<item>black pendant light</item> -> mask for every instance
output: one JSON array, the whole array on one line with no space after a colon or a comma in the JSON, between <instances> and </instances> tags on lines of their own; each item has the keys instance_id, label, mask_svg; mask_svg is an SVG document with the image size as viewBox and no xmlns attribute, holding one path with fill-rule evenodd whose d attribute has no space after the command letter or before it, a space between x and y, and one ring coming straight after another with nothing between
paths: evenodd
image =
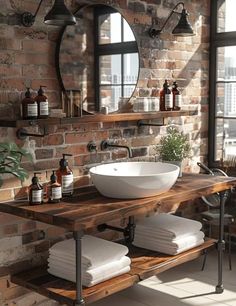
<instances>
[{"instance_id":1,"label":"black pendant light","mask_svg":"<svg viewBox=\"0 0 236 306\"><path fill-rule=\"evenodd\" d=\"M55 0L54 4L52 8L45 17L44 19L44 23L50 25L62 26L71 25L75 25L76 23L76 19L67 8L64 2L64 0Z\"/></svg>"},{"instance_id":2,"label":"black pendant light","mask_svg":"<svg viewBox=\"0 0 236 306\"><path fill-rule=\"evenodd\" d=\"M181 15L181 16L178 23L174 29L173 29L172 33L173 35L182 36L193 36L194 34L194 32L187 18L188 14L186 10L187 9L183 9Z\"/></svg>"}]
</instances>

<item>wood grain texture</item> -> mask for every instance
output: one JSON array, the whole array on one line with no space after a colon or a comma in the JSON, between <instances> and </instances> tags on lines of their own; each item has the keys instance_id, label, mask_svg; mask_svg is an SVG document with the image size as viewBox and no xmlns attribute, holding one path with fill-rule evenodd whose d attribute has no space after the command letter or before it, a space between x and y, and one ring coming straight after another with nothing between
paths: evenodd
<instances>
[{"instance_id":1,"label":"wood grain texture","mask_svg":"<svg viewBox=\"0 0 236 306\"><path fill-rule=\"evenodd\" d=\"M95 227L100 224L107 222L141 214L146 214L152 211L160 212L171 211L173 207L178 206L181 202L201 197L201 196L229 189L236 184L236 177L230 177L216 176L193 174L186 174L179 178L173 188L163 194L147 198L126 200L122 199L115 199L104 197L98 193L94 187L90 187L78 189L76 194L71 198L65 199L61 202L56 204L46 204L33 206L29 206L27 202L12 202L0 203L0 211L22 217L62 227L72 231L82 230Z\"/></svg>"},{"instance_id":2,"label":"wood grain texture","mask_svg":"<svg viewBox=\"0 0 236 306\"><path fill-rule=\"evenodd\" d=\"M154 119L171 117L188 116L196 114L196 111L185 111L182 110L178 111L171 111L148 113L149 112L143 113L115 113L107 115L102 114L86 115L82 117L54 118L41 119L31 120L14 120L0 119L0 127L16 127L21 128L19 127L35 126L39 125L40 126L55 125L68 124L79 123L102 122L111 122L126 121L147 120Z\"/></svg>"},{"instance_id":3,"label":"wood grain texture","mask_svg":"<svg viewBox=\"0 0 236 306\"><path fill-rule=\"evenodd\" d=\"M101 283L89 288L83 288L83 297L86 303L91 303L129 287L148 277L155 275L180 264L194 259L200 256L203 250L212 247L215 243L214 239L210 239L202 245L177 255L172 256L131 246L129 255L132 261L130 272ZM74 305L76 295L75 284L73 283L48 274L46 267L34 269L24 272L12 276L12 282L32 290L63 303L71 306Z\"/></svg>"}]
</instances>

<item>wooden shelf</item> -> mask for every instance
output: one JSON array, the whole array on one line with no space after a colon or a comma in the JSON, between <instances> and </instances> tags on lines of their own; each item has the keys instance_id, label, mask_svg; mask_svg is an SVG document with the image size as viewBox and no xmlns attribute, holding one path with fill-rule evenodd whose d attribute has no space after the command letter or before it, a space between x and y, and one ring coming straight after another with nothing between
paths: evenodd
<instances>
[{"instance_id":1,"label":"wooden shelf","mask_svg":"<svg viewBox=\"0 0 236 306\"><path fill-rule=\"evenodd\" d=\"M213 239L205 240L205 243L199 246L177 255L173 256L163 254L156 252L131 246L129 255L132 261L130 272L101 283L92 287L83 289L83 297L86 303L90 303L132 286L140 281L162 272L185 262L190 261L199 257L205 249L212 247L215 243ZM27 288L48 297L71 306L75 305L75 299L76 295L75 284L73 283L51 275L47 272L46 267L42 268L38 268L17 274L12 276L11 281L19 285Z\"/></svg>"},{"instance_id":2,"label":"wooden shelf","mask_svg":"<svg viewBox=\"0 0 236 306\"><path fill-rule=\"evenodd\" d=\"M65 228L72 231L84 230L90 228L96 228L97 225L115 220L119 220L130 216L143 215L153 211L158 212L168 212L176 210L179 204L182 202L198 198L202 196L226 190L236 185L236 177L213 176L201 174L183 174L169 191L162 194L147 198L135 199L115 199L105 197L99 194L93 186L82 188L77 190L73 197L66 198L59 203L29 206L28 201L19 201L0 203L0 211L21 217L42 222L53 225Z\"/></svg>"},{"instance_id":3,"label":"wooden shelf","mask_svg":"<svg viewBox=\"0 0 236 306\"><path fill-rule=\"evenodd\" d=\"M162 118L183 116L196 115L196 111L185 111L179 110L181 111L170 111L150 113L149 112L143 113L117 113L106 115L101 114L87 115L82 116L84 117L60 118L37 119L33 120L14 120L0 119L0 127L13 127L17 128L33 126L38 126L57 125L79 123L102 122L110 122L129 121L144 120L148 120Z\"/></svg>"}]
</instances>

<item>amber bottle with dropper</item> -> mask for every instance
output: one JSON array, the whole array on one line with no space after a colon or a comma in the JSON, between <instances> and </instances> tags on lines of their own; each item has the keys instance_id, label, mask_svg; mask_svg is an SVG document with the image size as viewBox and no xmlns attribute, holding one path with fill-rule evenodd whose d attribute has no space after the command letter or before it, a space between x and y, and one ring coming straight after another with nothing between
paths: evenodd
<instances>
[{"instance_id":1,"label":"amber bottle with dropper","mask_svg":"<svg viewBox=\"0 0 236 306\"><path fill-rule=\"evenodd\" d=\"M48 118L49 114L49 110L48 99L44 94L43 87L47 87L45 86L40 85L40 89L38 90L38 94L35 98L36 103L37 101L38 109L38 117L43 119L44 118Z\"/></svg>"},{"instance_id":2,"label":"amber bottle with dropper","mask_svg":"<svg viewBox=\"0 0 236 306\"><path fill-rule=\"evenodd\" d=\"M32 179L32 183L29 187L29 204L32 205L39 205L43 203L43 187L39 182L39 178L38 180L37 174L42 174L39 172L35 172L33 177Z\"/></svg>"},{"instance_id":3,"label":"amber bottle with dropper","mask_svg":"<svg viewBox=\"0 0 236 306\"><path fill-rule=\"evenodd\" d=\"M62 197L64 197L71 196L73 193L73 173L69 166L68 165L68 160L64 157L69 156L73 156L70 154L63 154L63 158L60 161L60 166L58 170L56 172L57 179L59 184L61 184L62 190Z\"/></svg>"},{"instance_id":4,"label":"amber bottle with dropper","mask_svg":"<svg viewBox=\"0 0 236 306\"><path fill-rule=\"evenodd\" d=\"M50 178L49 194L48 199L49 203L56 203L60 202L60 201L62 197L62 190L61 186L57 181L57 177L55 173L55 171L54 170Z\"/></svg>"},{"instance_id":5,"label":"amber bottle with dropper","mask_svg":"<svg viewBox=\"0 0 236 306\"><path fill-rule=\"evenodd\" d=\"M30 88L27 88L27 90L25 93L25 97L22 101L21 103L22 107L22 115L23 119L37 119L38 117L38 108L37 103L31 96Z\"/></svg>"}]
</instances>

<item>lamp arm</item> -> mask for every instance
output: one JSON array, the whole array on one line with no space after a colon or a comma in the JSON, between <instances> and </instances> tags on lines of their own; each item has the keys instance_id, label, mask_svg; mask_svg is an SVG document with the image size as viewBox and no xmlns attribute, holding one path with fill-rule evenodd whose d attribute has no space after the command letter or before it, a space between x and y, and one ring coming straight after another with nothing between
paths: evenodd
<instances>
[{"instance_id":1,"label":"lamp arm","mask_svg":"<svg viewBox=\"0 0 236 306\"><path fill-rule=\"evenodd\" d=\"M21 23L26 27L30 27L34 24L35 18L40 8L43 1L44 0L41 0L37 8L35 14L34 12L34 16L33 14L29 12L25 12L22 14L21 15Z\"/></svg>"},{"instance_id":2,"label":"lamp arm","mask_svg":"<svg viewBox=\"0 0 236 306\"><path fill-rule=\"evenodd\" d=\"M40 8L43 1L44 0L41 0L38 6L34 15L32 16L35 18Z\"/></svg>"},{"instance_id":3,"label":"lamp arm","mask_svg":"<svg viewBox=\"0 0 236 306\"><path fill-rule=\"evenodd\" d=\"M182 2L178 2L172 10L164 23L159 31L160 34L165 27L169 20L173 14L174 13L179 13L174 10L181 4L183 7L184 10L184 3Z\"/></svg>"}]
</instances>

